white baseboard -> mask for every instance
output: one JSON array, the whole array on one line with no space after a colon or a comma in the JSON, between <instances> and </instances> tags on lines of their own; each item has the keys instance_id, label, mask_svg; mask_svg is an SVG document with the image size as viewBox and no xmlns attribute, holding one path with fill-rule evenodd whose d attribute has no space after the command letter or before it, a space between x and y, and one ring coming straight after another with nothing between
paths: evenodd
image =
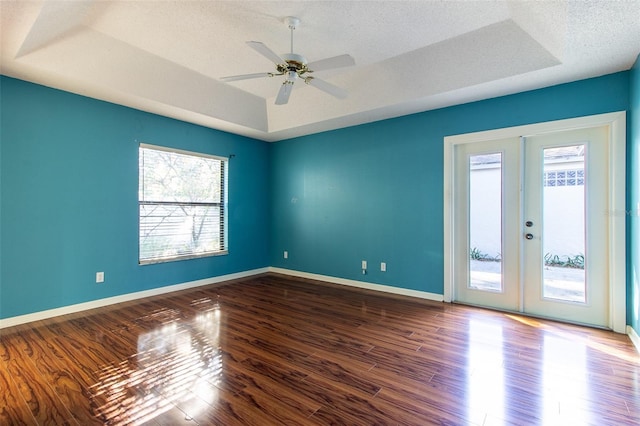
<instances>
[{"instance_id":1,"label":"white baseboard","mask_svg":"<svg viewBox=\"0 0 640 426\"><path fill-rule=\"evenodd\" d=\"M30 322L83 311L129 301L163 294L222 282L256 275L268 272L269 267L251 270L209 278L137 292L92 301L33 313L4 319L0 319L0 329Z\"/></svg>"},{"instance_id":2,"label":"white baseboard","mask_svg":"<svg viewBox=\"0 0 640 426\"><path fill-rule=\"evenodd\" d=\"M316 274L274 267L269 267L268 270L270 272L321 281L371 290L418 298L435 301L443 301L443 295L409 289L352 280L323 275Z\"/></svg>"},{"instance_id":3,"label":"white baseboard","mask_svg":"<svg viewBox=\"0 0 640 426\"><path fill-rule=\"evenodd\" d=\"M640 337L636 332L631 326L627 325L626 330L627 328L627 334L639 353L640 353Z\"/></svg>"},{"instance_id":4,"label":"white baseboard","mask_svg":"<svg viewBox=\"0 0 640 426\"><path fill-rule=\"evenodd\" d=\"M173 285L137 292L97 300L33 313L4 319L0 319L0 329L63 315L135 300L182 290L214 284L261 274L269 272L327 282L336 284L412 297L440 302L444 300L444 295L384 285L370 283L299 271L273 267L262 268L214 277ZM625 331L636 348L640 353L640 337L632 327L627 325Z\"/></svg>"}]
</instances>

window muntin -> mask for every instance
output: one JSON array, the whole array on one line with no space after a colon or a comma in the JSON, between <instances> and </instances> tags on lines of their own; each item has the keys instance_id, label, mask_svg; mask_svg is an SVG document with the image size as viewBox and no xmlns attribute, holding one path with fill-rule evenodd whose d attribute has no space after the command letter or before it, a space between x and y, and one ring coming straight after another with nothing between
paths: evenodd
<instances>
[{"instance_id":1,"label":"window muntin","mask_svg":"<svg viewBox=\"0 0 640 426\"><path fill-rule=\"evenodd\" d=\"M226 230L226 179L228 159L220 157L143 144L139 147L139 264L146 264L225 254L227 253Z\"/></svg>"}]
</instances>

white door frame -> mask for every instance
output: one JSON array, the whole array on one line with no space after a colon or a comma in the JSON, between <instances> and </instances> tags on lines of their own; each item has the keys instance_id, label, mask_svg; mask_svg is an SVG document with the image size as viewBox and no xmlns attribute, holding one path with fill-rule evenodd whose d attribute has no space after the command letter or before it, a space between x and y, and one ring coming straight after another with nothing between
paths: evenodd
<instances>
[{"instance_id":1,"label":"white door frame","mask_svg":"<svg viewBox=\"0 0 640 426\"><path fill-rule=\"evenodd\" d=\"M609 249L610 269L609 273L610 309L609 328L618 333L626 333L626 280L625 213L626 209L625 158L626 134L626 112L617 112L499 129L444 137L444 302L452 302L454 293L454 268L453 243L454 239L453 200L452 195L456 177L454 171L454 149L456 145L462 144L555 132L597 126L608 126L610 139L609 166L610 173L609 206L604 213L609 215Z\"/></svg>"}]
</instances>

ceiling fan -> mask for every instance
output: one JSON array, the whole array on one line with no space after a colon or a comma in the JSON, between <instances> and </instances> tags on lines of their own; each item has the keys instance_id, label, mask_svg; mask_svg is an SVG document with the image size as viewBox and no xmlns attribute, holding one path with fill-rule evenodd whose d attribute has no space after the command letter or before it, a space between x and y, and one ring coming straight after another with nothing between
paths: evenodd
<instances>
[{"instance_id":1,"label":"ceiling fan","mask_svg":"<svg viewBox=\"0 0 640 426\"><path fill-rule=\"evenodd\" d=\"M314 72L355 65L355 60L350 55L345 54L308 63L304 56L294 53L293 48L293 32L300 23L300 19L292 16L284 18L285 23L291 31L291 53L279 55L264 44L257 41L248 41L247 44L252 48L275 64L276 72L267 72L230 76L221 78L221 81L227 82L241 80L285 75L286 77L282 84L275 101L275 105L282 105L288 102L293 86L297 80L301 80L305 83L340 99L347 98L347 91L328 82L309 75Z\"/></svg>"}]
</instances>

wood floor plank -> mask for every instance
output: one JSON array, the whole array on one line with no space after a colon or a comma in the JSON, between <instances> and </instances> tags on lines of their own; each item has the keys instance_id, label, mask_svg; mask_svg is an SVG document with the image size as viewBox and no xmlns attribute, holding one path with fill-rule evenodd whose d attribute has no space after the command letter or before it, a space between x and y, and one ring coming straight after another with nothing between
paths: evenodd
<instances>
[{"instance_id":1,"label":"wood floor plank","mask_svg":"<svg viewBox=\"0 0 640 426\"><path fill-rule=\"evenodd\" d=\"M244 384L234 395L242 395L244 400L253 397L264 399L264 395L275 398L280 404L289 410L301 414L305 417L309 416L319 408L317 402L304 396L296 391L296 386L307 377L307 374L297 371L290 366L273 360L267 361L253 357L238 362L229 362L224 367L224 372ZM282 385L287 382L289 386Z\"/></svg>"},{"instance_id":2,"label":"wood floor plank","mask_svg":"<svg viewBox=\"0 0 640 426\"><path fill-rule=\"evenodd\" d=\"M12 378L16 383L20 394L25 400L33 416L38 424L67 425L77 425L78 423L73 419L73 415L69 412L68 407L61 401L56 393L46 384L41 382L34 375L34 369L25 367L15 360L8 362L8 371Z\"/></svg>"},{"instance_id":3,"label":"wood floor plank","mask_svg":"<svg viewBox=\"0 0 640 426\"><path fill-rule=\"evenodd\" d=\"M15 342L23 342L29 348L28 352L34 368L32 379L53 389L56 395L64 405L69 413L82 425L101 424L100 420L95 418L93 411L93 402L89 397L88 384L93 382L93 376L87 376L87 372L78 367L81 363L79 359L66 357L63 352L56 344L54 335L45 331L41 327L33 328L33 333L28 335L24 334L16 338Z\"/></svg>"},{"instance_id":4,"label":"wood floor plank","mask_svg":"<svg viewBox=\"0 0 640 426\"><path fill-rule=\"evenodd\" d=\"M8 353L3 351L2 361L0 361L0 424L5 425L29 425L36 424L36 420L29 406L23 397L22 393L9 372L7 362L10 362Z\"/></svg>"},{"instance_id":5,"label":"wood floor plank","mask_svg":"<svg viewBox=\"0 0 640 426\"><path fill-rule=\"evenodd\" d=\"M414 420L405 421L401 424L416 425L466 425L475 426L482 425L485 415L484 411L469 410L466 406L451 405L450 401L447 396L441 396L435 393L430 393L428 398L409 398L409 394L385 388L376 397L407 416L411 416Z\"/></svg>"},{"instance_id":6,"label":"wood floor plank","mask_svg":"<svg viewBox=\"0 0 640 426\"><path fill-rule=\"evenodd\" d=\"M636 425L640 416L640 356L626 335L476 308L408 298L274 274L267 274L143 299L5 329L0 340L0 424L214 425L317 425L338 424L361 425L520 425L561 424Z\"/></svg>"}]
</instances>

